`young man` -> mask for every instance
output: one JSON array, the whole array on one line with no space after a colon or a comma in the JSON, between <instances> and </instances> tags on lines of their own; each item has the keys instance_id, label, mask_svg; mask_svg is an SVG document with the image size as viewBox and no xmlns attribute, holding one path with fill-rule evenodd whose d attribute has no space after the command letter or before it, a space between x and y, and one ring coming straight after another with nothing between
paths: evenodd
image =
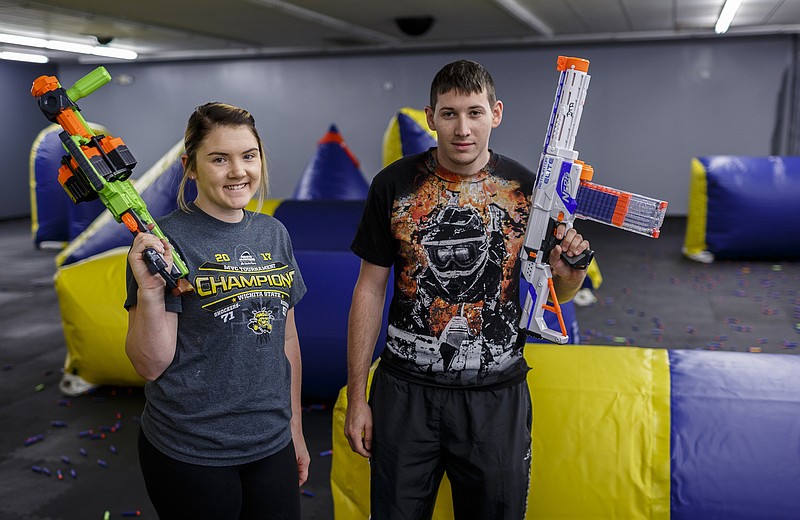
<instances>
[{"instance_id":1,"label":"young man","mask_svg":"<svg viewBox=\"0 0 800 520\"><path fill-rule=\"evenodd\" d=\"M531 407L526 375L529 369L521 351L525 339L519 337L519 257L528 218L534 173L519 164L488 149L490 133L502 120L503 103L496 99L493 79L479 63L463 60L445 65L432 81L430 103L426 110L428 126L437 132L437 148L394 162L374 178L352 249L362 260L350 311L348 341L348 407L344 429L352 450L371 459L371 508L373 519L430 519L441 477L446 473L452 485L455 518L524 519L530 477ZM581 287L586 271L574 271L559 257L563 251L575 256L590 247L581 235L562 226L557 231L562 243L554 248L549 258L560 301L566 301ZM372 383L369 405L366 398L368 370L380 327L387 281L392 265L395 274L386 345Z\"/></svg>"}]
</instances>

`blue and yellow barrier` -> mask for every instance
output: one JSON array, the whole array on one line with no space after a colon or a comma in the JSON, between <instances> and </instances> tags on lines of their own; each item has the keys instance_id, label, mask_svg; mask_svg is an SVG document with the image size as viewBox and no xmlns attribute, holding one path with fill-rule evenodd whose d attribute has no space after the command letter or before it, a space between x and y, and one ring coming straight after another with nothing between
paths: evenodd
<instances>
[{"instance_id":1,"label":"blue and yellow barrier","mask_svg":"<svg viewBox=\"0 0 800 520\"><path fill-rule=\"evenodd\" d=\"M800 475L800 357L785 355L755 355L747 353L649 349L626 347L527 345L525 357L533 368L528 377L534 411L531 484L527 519L605 519L740 520L797 518L800 500L794 489ZM369 508L369 468L367 460L351 452L343 433L346 397L343 389L334 408L332 486L336 520L367 519ZM453 518L448 485L445 481L438 498L434 518L438 520Z\"/></svg>"},{"instance_id":2,"label":"blue and yellow barrier","mask_svg":"<svg viewBox=\"0 0 800 520\"><path fill-rule=\"evenodd\" d=\"M318 143L317 150L307 165L296 186L292 199L301 200L362 200L366 198L369 186L360 169L359 161L346 144L336 125L331 125L329 129Z\"/></svg>"},{"instance_id":3,"label":"blue and yellow barrier","mask_svg":"<svg viewBox=\"0 0 800 520\"><path fill-rule=\"evenodd\" d=\"M425 111L404 106L391 119L384 134L383 141L382 163L384 167L403 157L426 151L431 147L436 146L436 133L428 128Z\"/></svg>"},{"instance_id":4,"label":"blue and yellow barrier","mask_svg":"<svg viewBox=\"0 0 800 520\"><path fill-rule=\"evenodd\" d=\"M33 141L29 158L29 182L31 205L32 237L37 247L55 247L60 249L85 230L94 219L106 209L99 200L77 205L73 204L58 181L58 170L61 164L61 157L67 154L58 135L63 129L58 124L51 124L41 131ZM107 130L99 124L87 123L97 134L108 134Z\"/></svg>"},{"instance_id":5,"label":"blue and yellow barrier","mask_svg":"<svg viewBox=\"0 0 800 520\"><path fill-rule=\"evenodd\" d=\"M800 259L800 157L704 156L692 159L687 224L683 253L689 258L707 263L717 259Z\"/></svg>"}]
</instances>

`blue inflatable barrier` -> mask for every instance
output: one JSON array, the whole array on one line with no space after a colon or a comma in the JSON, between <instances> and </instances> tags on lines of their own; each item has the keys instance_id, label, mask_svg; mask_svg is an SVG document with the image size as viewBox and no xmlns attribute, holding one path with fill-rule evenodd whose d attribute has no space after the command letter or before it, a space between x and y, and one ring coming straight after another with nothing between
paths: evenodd
<instances>
[{"instance_id":1,"label":"blue inflatable barrier","mask_svg":"<svg viewBox=\"0 0 800 520\"><path fill-rule=\"evenodd\" d=\"M99 200L78 204L73 203L58 181L58 171L61 165L61 158L66 154L58 134L63 130L59 125L51 124L38 134L31 148L29 174L30 178L33 240L36 247L56 245L59 249L79 235L105 208ZM89 123L92 129L98 133L108 133L103 127Z\"/></svg>"},{"instance_id":2,"label":"blue inflatable barrier","mask_svg":"<svg viewBox=\"0 0 800 520\"><path fill-rule=\"evenodd\" d=\"M800 496L793 491L794 484L800 482L800 356L676 350L669 350L671 385L671 498L672 520L707 520L796 519L800 513Z\"/></svg>"},{"instance_id":3,"label":"blue inflatable barrier","mask_svg":"<svg viewBox=\"0 0 800 520\"><path fill-rule=\"evenodd\" d=\"M359 167L359 162L353 153L349 150L336 126L332 124L328 131L318 144L318 148L308 164L297 185L292 198L302 200L361 200L366 198L368 185Z\"/></svg>"},{"instance_id":4,"label":"blue inflatable barrier","mask_svg":"<svg viewBox=\"0 0 800 520\"><path fill-rule=\"evenodd\" d=\"M692 160L689 207L683 253L689 258L707 263L717 259L771 259L780 260L800 258L800 157L778 157L704 156Z\"/></svg>"},{"instance_id":5,"label":"blue inflatable barrier","mask_svg":"<svg viewBox=\"0 0 800 520\"><path fill-rule=\"evenodd\" d=\"M404 107L391 119L384 134L382 160L384 167L403 157L422 152L436 146L436 133L428 128L425 111Z\"/></svg>"}]
</instances>

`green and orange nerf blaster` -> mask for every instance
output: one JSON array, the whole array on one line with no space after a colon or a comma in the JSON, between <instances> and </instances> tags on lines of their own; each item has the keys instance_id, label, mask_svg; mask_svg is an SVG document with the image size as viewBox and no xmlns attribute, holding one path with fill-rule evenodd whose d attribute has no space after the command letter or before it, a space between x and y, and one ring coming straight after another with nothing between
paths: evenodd
<instances>
[{"instance_id":1,"label":"green and orange nerf blaster","mask_svg":"<svg viewBox=\"0 0 800 520\"><path fill-rule=\"evenodd\" d=\"M121 138L94 133L81 115L77 102L109 82L112 78L104 67L99 67L75 83L70 89L64 89L55 76L41 76L34 81L31 91L44 115L52 122L59 124L64 130L58 134L68 154L63 157L58 173L59 182L75 204L99 198L117 221L123 223L133 234L150 233L162 239L167 239L148 211L147 206L129 179L137 162ZM168 289L176 296L195 290L187 279L188 268L173 247L172 254L173 265L169 269L164 258L151 247L143 252L150 271L161 276L166 282Z\"/></svg>"}]
</instances>

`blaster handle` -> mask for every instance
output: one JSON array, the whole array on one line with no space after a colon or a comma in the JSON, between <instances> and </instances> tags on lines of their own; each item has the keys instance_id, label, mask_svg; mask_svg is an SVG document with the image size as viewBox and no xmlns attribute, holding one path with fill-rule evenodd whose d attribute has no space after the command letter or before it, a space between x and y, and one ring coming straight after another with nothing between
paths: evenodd
<instances>
[{"instance_id":1,"label":"blaster handle","mask_svg":"<svg viewBox=\"0 0 800 520\"><path fill-rule=\"evenodd\" d=\"M565 253L561 253L561 258L574 270L586 270L593 259L594 255L594 250L587 250L578 255L570 257Z\"/></svg>"},{"instance_id":2,"label":"blaster handle","mask_svg":"<svg viewBox=\"0 0 800 520\"><path fill-rule=\"evenodd\" d=\"M194 287L186 279L181 277L182 274L174 262L170 270L163 256L152 248L148 248L144 250L143 255L151 274L158 274L165 280L167 287L174 296L180 296L194 291ZM135 235L142 233L152 233L148 227L134 211L130 210L121 215L121 219L125 226ZM173 258L175 254L173 249Z\"/></svg>"},{"instance_id":3,"label":"blaster handle","mask_svg":"<svg viewBox=\"0 0 800 520\"><path fill-rule=\"evenodd\" d=\"M565 253L561 253L561 259L565 261L573 270L586 270L594 257L594 251L589 249L576 256L569 256ZM560 223L552 219L549 224L549 229L546 235L548 237L543 248L543 259L548 259L551 251L555 246L560 244L563 241L556 238L556 229Z\"/></svg>"},{"instance_id":4,"label":"blaster handle","mask_svg":"<svg viewBox=\"0 0 800 520\"><path fill-rule=\"evenodd\" d=\"M159 274L165 281L167 286L174 296L181 296L182 294L195 291L194 289L186 279L182 278L175 278L174 273L168 269L167 264L162 255L152 248L148 248L144 250L143 255L151 274ZM173 271L175 270L173 265Z\"/></svg>"}]
</instances>

